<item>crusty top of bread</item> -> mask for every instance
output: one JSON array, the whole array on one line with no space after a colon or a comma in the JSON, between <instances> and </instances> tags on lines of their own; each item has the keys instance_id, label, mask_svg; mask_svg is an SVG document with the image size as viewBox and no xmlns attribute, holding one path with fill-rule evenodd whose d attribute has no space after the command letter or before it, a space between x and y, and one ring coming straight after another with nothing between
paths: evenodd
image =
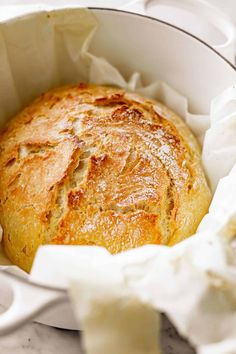
<instances>
[{"instance_id":1,"label":"crusty top of bread","mask_svg":"<svg viewBox=\"0 0 236 354\"><path fill-rule=\"evenodd\" d=\"M103 246L113 253L146 244L160 244L171 245L194 233L203 215L207 212L211 195L201 165L199 147L194 137L182 120L162 104L116 88L82 84L55 89L42 95L13 119L0 134L0 219L4 232L3 240L6 253L14 263L29 271L38 246L47 243L55 244L96 245Z\"/></svg>"}]
</instances>

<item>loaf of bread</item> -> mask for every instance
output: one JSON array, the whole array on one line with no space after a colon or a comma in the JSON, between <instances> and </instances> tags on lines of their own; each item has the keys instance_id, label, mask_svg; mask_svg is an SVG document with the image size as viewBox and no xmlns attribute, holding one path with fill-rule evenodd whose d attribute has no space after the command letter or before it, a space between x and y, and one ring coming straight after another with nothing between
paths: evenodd
<instances>
[{"instance_id":1,"label":"loaf of bread","mask_svg":"<svg viewBox=\"0 0 236 354\"><path fill-rule=\"evenodd\" d=\"M12 262L27 271L30 270L37 248L43 244L84 245L96 245L106 247L112 254L147 244L173 245L194 233L200 221L208 209L211 196L201 165L200 149L195 138L181 119L164 105L117 88L80 84L56 89L42 95L10 121L0 135L0 222L3 228L3 245L6 253Z\"/></svg>"}]
</instances>

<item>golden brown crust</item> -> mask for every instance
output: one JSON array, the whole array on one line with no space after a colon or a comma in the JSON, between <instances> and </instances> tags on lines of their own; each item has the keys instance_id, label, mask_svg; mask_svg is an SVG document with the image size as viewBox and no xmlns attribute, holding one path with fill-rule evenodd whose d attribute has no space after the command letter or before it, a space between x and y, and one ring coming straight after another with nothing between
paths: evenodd
<instances>
[{"instance_id":1,"label":"golden brown crust","mask_svg":"<svg viewBox=\"0 0 236 354\"><path fill-rule=\"evenodd\" d=\"M94 244L103 246L113 253L150 243L155 244L173 244L192 234L207 211L210 200L210 193L201 167L199 147L195 139L181 119L163 105L116 88L79 84L81 85L63 87L44 94L12 120L0 135L0 219L4 232L4 247L9 258L24 269L29 271L38 245L46 243L59 244Z\"/></svg>"}]
</instances>

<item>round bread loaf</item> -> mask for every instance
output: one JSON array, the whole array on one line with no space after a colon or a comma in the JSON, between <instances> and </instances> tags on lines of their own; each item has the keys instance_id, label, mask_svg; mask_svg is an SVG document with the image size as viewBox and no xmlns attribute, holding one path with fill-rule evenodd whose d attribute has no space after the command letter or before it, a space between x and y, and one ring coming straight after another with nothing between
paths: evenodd
<instances>
[{"instance_id":1,"label":"round bread loaf","mask_svg":"<svg viewBox=\"0 0 236 354\"><path fill-rule=\"evenodd\" d=\"M56 89L42 95L15 117L0 134L0 222L4 230L3 241L5 251L10 260L25 270L29 271L38 246L44 244L87 245L105 246L112 254L146 244L156 244L173 245L194 233L200 221L208 209L211 196L201 165L199 147L196 140L183 121L167 108L161 104L117 88L80 84Z\"/></svg>"}]
</instances>

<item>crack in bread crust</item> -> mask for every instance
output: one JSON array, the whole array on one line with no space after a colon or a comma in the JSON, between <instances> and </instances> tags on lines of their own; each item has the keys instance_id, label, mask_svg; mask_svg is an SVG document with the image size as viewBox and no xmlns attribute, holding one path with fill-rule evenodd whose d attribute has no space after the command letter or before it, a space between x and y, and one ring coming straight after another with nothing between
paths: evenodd
<instances>
[{"instance_id":1,"label":"crack in bread crust","mask_svg":"<svg viewBox=\"0 0 236 354\"><path fill-rule=\"evenodd\" d=\"M26 270L30 269L34 255L39 245L47 243L56 244L98 245L106 247L110 252L114 253L146 244L173 244L192 234L208 208L210 200L210 193L200 164L200 150L194 137L181 119L162 104L116 88L81 84L56 89L42 95L13 119L0 135L1 152L0 157L0 219L4 232L4 247L7 254L12 261Z\"/></svg>"}]
</instances>

